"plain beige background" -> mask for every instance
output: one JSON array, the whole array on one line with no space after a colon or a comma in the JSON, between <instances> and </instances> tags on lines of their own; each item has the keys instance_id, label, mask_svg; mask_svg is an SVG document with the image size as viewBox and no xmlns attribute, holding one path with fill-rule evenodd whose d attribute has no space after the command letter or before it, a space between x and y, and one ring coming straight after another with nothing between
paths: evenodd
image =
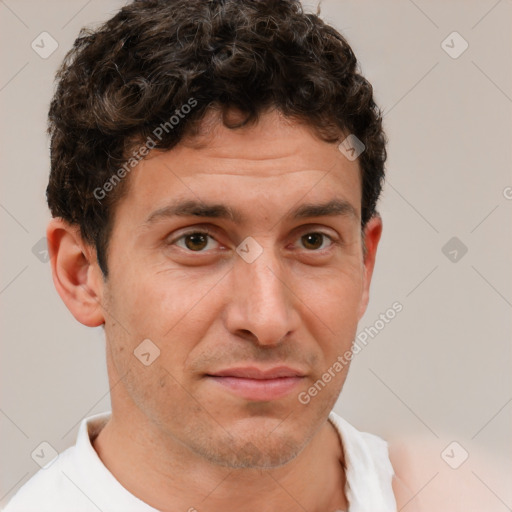
<instances>
[{"instance_id":1,"label":"plain beige background","mask_svg":"<svg viewBox=\"0 0 512 512\"><path fill-rule=\"evenodd\" d=\"M510 511L512 496L508 485L496 478L488 467L473 465L471 452L481 450L510 466L512 414L511 356L512 140L512 1L332 0L322 2L322 17L336 26L349 40L385 114L385 127L390 141L386 187L379 207L385 225L374 277L370 306L360 325L360 333L373 326L378 332L354 359L348 380L335 410L358 428L378 434L389 440L420 436L441 457L444 449L456 440L455 458L470 454L463 466L493 502ZM1 0L0 5L0 40L1 170L0 219L2 230L0 293L2 319L0 424L1 430L0 504L4 504L39 468L30 455L44 440L60 452L73 443L81 419L110 408L102 330L86 328L77 323L57 296L41 246L49 216L44 197L49 165L45 128L54 72L83 25L94 25L112 15L124 2L91 0L57 1ZM41 32L48 32L59 45L55 52L44 59L31 48L32 40L40 44ZM397 300L404 309L382 329L376 321ZM317 3L306 2L312 11Z\"/></svg>"}]
</instances>

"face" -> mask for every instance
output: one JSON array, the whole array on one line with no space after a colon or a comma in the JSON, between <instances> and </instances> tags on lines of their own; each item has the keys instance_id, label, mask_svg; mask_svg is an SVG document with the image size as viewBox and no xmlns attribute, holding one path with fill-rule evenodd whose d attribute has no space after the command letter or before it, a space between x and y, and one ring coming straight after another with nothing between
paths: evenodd
<instances>
[{"instance_id":1,"label":"face","mask_svg":"<svg viewBox=\"0 0 512 512\"><path fill-rule=\"evenodd\" d=\"M167 152L155 153L133 169L128 193L118 205L108 253L109 276L102 289L110 376L119 388L112 398L114 411L123 410L126 417L143 414L155 435L171 439L195 454L217 464L234 467L276 467L296 457L323 424L341 390L349 366L337 372L306 404L303 396L350 347L366 305L372 263L365 264L361 231L361 183L358 163L344 158L335 145L322 142L305 126L287 121L275 112L264 115L256 126L230 130L214 120L205 124L204 133ZM146 366L133 353L145 352Z\"/></svg>"}]
</instances>

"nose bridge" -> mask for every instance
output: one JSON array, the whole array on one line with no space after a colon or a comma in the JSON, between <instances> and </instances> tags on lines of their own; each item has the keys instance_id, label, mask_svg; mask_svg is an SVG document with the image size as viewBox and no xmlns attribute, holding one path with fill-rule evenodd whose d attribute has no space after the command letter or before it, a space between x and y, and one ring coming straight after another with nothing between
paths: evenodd
<instances>
[{"instance_id":1,"label":"nose bridge","mask_svg":"<svg viewBox=\"0 0 512 512\"><path fill-rule=\"evenodd\" d=\"M271 247L266 247L258 257L250 263L241 257L236 259L234 271L233 292L231 303L231 319L230 330L235 331L250 331L257 339L260 344L274 344L278 342L297 326L294 322L296 313L293 309L293 303L290 292L283 278L278 258Z\"/></svg>"}]
</instances>

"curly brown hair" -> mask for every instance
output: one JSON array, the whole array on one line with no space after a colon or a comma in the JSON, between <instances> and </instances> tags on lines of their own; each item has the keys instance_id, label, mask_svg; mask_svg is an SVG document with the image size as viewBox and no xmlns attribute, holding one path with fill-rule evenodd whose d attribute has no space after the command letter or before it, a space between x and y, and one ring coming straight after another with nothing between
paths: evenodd
<instances>
[{"instance_id":1,"label":"curly brown hair","mask_svg":"<svg viewBox=\"0 0 512 512\"><path fill-rule=\"evenodd\" d=\"M122 168L134 147L151 137L157 126L169 126L170 116L193 98L197 105L171 129L163 130L156 147L168 151L194 131L209 109L215 107L222 112L224 125L233 129L254 121L269 108L276 108L289 118L307 123L323 141L338 143L343 132L353 134L365 144L365 151L359 156L362 178L362 228L374 214L383 183L386 139L382 126L382 114L373 99L372 85L359 73L356 57L344 37L314 14L304 13L299 0L137 0L121 9L116 15L94 31L83 28L56 75L57 86L49 111L49 133L51 137L51 169L46 197L52 214L80 227L82 239L96 248L99 265L106 279L108 241L112 229L115 205L126 192L128 179L124 179L99 201L96 192ZM244 114L244 122L232 125L226 113L235 108Z\"/></svg>"}]
</instances>

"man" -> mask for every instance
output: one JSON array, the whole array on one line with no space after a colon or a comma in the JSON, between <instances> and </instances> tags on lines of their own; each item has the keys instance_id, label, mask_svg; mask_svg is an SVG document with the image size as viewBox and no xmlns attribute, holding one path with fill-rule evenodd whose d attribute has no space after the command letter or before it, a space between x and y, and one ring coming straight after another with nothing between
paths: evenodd
<instances>
[{"instance_id":1,"label":"man","mask_svg":"<svg viewBox=\"0 0 512 512\"><path fill-rule=\"evenodd\" d=\"M382 223L375 209L384 177L385 138L370 84L357 72L356 59L344 37L313 14L304 14L298 0L155 0L132 2L96 31L82 32L58 73L58 86L50 108L51 174L46 196L53 216L47 230L55 287L70 311L84 326L104 326L113 412L83 419L76 444L26 484L11 501L6 511L227 511L242 510L386 512L398 509L393 490L398 488L385 440L359 431L331 411L347 377L357 325L366 308Z\"/></svg>"}]
</instances>

